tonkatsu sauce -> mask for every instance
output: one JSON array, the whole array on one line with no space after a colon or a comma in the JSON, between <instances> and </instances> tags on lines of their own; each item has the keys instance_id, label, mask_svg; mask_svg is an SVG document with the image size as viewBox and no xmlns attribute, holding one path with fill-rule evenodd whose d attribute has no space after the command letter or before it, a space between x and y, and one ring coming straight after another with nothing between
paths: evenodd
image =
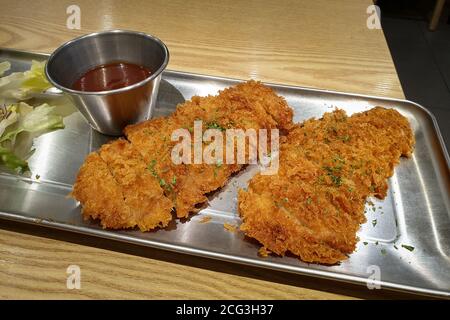
<instances>
[{"instance_id":1,"label":"tonkatsu sauce","mask_svg":"<svg viewBox=\"0 0 450 320\"><path fill-rule=\"evenodd\" d=\"M101 65L89 70L81 76L78 80L73 83L72 88L75 90L93 92L113 90L129 86L139 82L150 76L151 72L148 68L138 65L126 62L114 62L107 64Z\"/></svg>"}]
</instances>

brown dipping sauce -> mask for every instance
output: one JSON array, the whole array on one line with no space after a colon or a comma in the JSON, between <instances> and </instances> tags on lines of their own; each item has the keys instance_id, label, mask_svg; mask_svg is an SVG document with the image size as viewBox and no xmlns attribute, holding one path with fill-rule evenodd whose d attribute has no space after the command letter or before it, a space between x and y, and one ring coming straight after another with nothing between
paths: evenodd
<instances>
[{"instance_id":1,"label":"brown dipping sauce","mask_svg":"<svg viewBox=\"0 0 450 320\"><path fill-rule=\"evenodd\" d=\"M84 91L93 92L113 90L129 86L139 82L150 76L151 72L148 68L138 65L126 62L114 62L107 64L98 66L86 72L77 80L72 84L72 89L80 91Z\"/></svg>"}]
</instances>

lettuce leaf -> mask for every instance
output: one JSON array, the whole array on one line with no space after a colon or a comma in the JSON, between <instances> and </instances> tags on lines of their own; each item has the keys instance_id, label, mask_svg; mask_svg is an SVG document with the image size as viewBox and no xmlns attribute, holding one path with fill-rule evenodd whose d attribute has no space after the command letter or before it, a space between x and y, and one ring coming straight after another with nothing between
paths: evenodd
<instances>
[{"instance_id":1,"label":"lettuce leaf","mask_svg":"<svg viewBox=\"0 0 450 320\"><path fill-rule=\"evenodd\" d=\"M27 132L31 133L35 136L58 129L64 128L63 117L55 113L55 107L51 106L46 103L43 104L34 108L23 102L19 103L19 109L20 117L15 125L7 128L2 136L0 136L0 143L10 140L13 146L17 137L22 132ZM9 131L8 129L12 127Z\"/></svg>"},{"instance_id":2,"label":"lettuce leaf","mask_svg":"<svg viewBox=\"0 0 450 320\"><path fill-rule=\"evenodd\" d=\"M55 112L55 106L51 106L45 103L33 108L33 107L23 102L16 105L8 106L9 114L7 118L3 119L0 123L0 163L20 174L30 171L26 160L31 154L29 151L34 138L44 133L59 129L64 128L63 117ZM21 158L18 154L19 153L23 155ZM22 150L24 145L26 150Z\"/></svg>"},{"instance_id":3,"label":"lettuce leaf","mask_svg":"<svg viewBox=\"0 0 450 320\"><path fill-rule=\"evenodd\" d=\"M30 70L23 72L15 72L5 76L1 76L11 68L11 64L6 61L0 63L0 167L6 167L20 174L30 171L27 160L33 152L33 139L45 133L64 128L63 118L76 111L73 104L66 96L48 98L39 94L51 87L44 73L45 62L33 61ZM33 105L27 104L24 100L30 101Z\"/></svg>"},{"instance_id":4,"label":"lettuce leaf","mask_svg":"<svg viewBox=\"0 0 450 320\"><path fill-rule=\"evenodd\" d=\"M6 61L0 63L0 76L2 76L4 72L8 71L11 67L11 66L10 62Z\"/></svg>"},{"instance_id":5,"label":"lettuce leaf","mask_svg":"<svg viewBox=\"0 0 450 320\"><path fill-rule=\"evenodd\" d=\"M34 93L40 93L51 87L51 85L46 78L44 70L46 62L32 61L32 65L30 70L23 72L15 72L7 76L0 78L0 97L7 101L26 100L32 98Z\"/></svg>"},{"instance_id":6,"label":"lettuce leaf","mask_svg":"<svg viewBox=\"0 0 450 320\"><path fill-rule=\"evenodd\" d=\"M21 90L20 87L24 79L24 73L13 73L9 75L1 78L0 79L0 96L3 101L6 99L13 99L12 101L22 100L26 98L26 93ZM4 102L0 102L1 103L6 103ZM5 101L8 102L8 100Z\"/></svg>"},{"instance_id":7,"label":"lettuce leaf","mask_svg":"<svg viewBox=\"0 0 450 320\"><path fill-rule=\"evenodd\" d=\"M10 150L1 146L0 147L0 164L4 165L8 168L15 171L16 173L21 174L26 172L30 170L29 169L27 161L23 160L18 157Z\"/></svg>"},{"instance_id":8,"label":"lettuce leaf","mask_svg":"<svg viewBox=\"0 0 450 320\"><path fill-rule=\"evenodd\" d=\"M45 61L41 62L36 61L32 61L32 65L30 70L23 73L25 77L20 89L29 92L42 92L51 87L51 85L48 81L45 75L44 71L46 62Z\"/></svg>"},{"instance_id":9,"label":"lettuce leaf","mask_svg":"<svg viewBox=\"0 0 450 320\"><path fill-rule=\"evenodd\" d=\"M13 124L18 120L19 116L17 112L16 111L17 108L14 106L7 106L9 107L0 108L0 119L2 119L0 122L0 137L2 136L7 127Z\"/></svg>"}]
</instances>

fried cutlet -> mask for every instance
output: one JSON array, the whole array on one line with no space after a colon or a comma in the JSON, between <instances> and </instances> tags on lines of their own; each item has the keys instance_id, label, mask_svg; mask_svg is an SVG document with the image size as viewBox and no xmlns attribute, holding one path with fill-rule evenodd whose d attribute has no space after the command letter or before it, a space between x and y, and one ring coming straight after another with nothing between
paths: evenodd
<instances>
[{"instance_id":1,"label":"fried cutlet","mask_svg":"<svg viewBox=\"0 0 450 320\"><path fill-rule=\"evenodd\" d=\"M157 227L165 227L172 218L171 212L172 208L172 202L164 196L161 187L148 170L140 155L129 142L122 139L118 139L101 147L99 151L90 154L81 168L76 181L72 195L83 204L83 214L85 218L99 219L102 226L114 229L132 228L136 226L143 231L151 230Z\"/></svg>"},{"instance_id":2,"label":"fried cutlet","mask_svg":"<svg viewBox=\"0 0 450 320\"><path fill-rule=\"evenodd\" d=\"M295 126L289 133L280 148L280 164L278 174L269 176L259 174L251 179L248 189L239 191L239 212L243 221L241 229L248 237L255 238L263 245L262 249L280 255L290 252L306 262L333 264L346 259L348 254L354 251L357 240L356 234L361 223L365 222L364 210L366 198L370 196L385 198L387 189L387 178L393 174L394 167L402 156L410 157L414 143L414 137L407 119L394 110L377 107L366 112L359 113L349 117L341 109L325 114L321 120L312 119Z\"/></svg>"},{"instance_id":3,"label":"fried cutlet","mask_svg":"<svg viewBox=\"0 0 450 320\"><path fill-rule=\"evenodd\" d=\"M127 138L151 167L152 172L162 182L165 193L173 202L176 210L177 217L182 218L197 210L197 206L207 201L207 194L225 185L231 175L242 168L242 164L226 164L225 157L215 164L174 164L171 158L171 152L176 143L171 141L171 133L181 127L193 132L194 121L201 120L203 124L203 131L207 129L217 129L221 131L228 129L275 129L288 130L292 125L292 110L283 98L279 96L271 89L254 80L221 91L218 96L194 97L189 101L179 105L174 113L167 118L148 121L135 125L129 126L124 130ZM204 143L204 147L208 144Z\"/></svg>"},{"instance_id":4,"label":"fried cutlet","mask_svg":"<svg viewBox=\"0 0 450 320\"><path fill-rule=\"evenodd\" d=\"M212 164L174 164L171 157L172 150L177 142L172 141L171 136L174 131L182 128L191 132L195 121L202 120L203 130L212 129L223 131L230 128L241 129L265 129L278 128L285 131L292 127L292 110L283 98L278 96L273 90L256 81L249 81L221 91L218 96L194 97L189 101L179 105L174 113L168 117L149 120L138 124L126 127L124 131L127 140L120 139L104 146L100 150L89 155L79 172L72 194L82 204L84 217L99 218L104 228L128 228L137 226L143 231L166 226L171 217L170 213L173 207L178 217L185 217L197 210L197 206L207 201L207 194L225 185L231 175L242 168L242 164L226 164L225 160Z\"/></svg>"},{"instance_id":5,"label":"fried cutlet","mask_svg":"<svg viewBox=\"0 0 450 320\"><path fill-rule=\"evenodd\" d=\"M78 173L77 179L71 194L76 199L83 205L82 212L84 219L99 219L102 226L116 229L133 227L135 225L130 209L125 203L123 195L123 189L114 178L106 164L97 153L92 153L88 155Z\"/></svg>"}]
</instances>

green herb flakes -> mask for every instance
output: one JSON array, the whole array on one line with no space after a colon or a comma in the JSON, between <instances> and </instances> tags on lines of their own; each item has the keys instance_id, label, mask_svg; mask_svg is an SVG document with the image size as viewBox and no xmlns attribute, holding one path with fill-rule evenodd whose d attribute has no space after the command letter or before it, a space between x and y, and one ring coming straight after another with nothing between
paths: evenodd
<instances>
[{"instance_id":1,"label":"green herb flakes","mask_svg":"<svg viewBox=\"0 0 450 320\"><path fill-rule=\"evenodd\" d=\"M414 251L415 248L413 246L402 244L401 246L411 252Z\"/></svg>"},{"instance_id":2,"label":"green herb flakes","mask_svg":"<svg viewBox=\"0 0 450 320\"><path fill-rule=\"evenodd\" d=\"M224 128L217 123L213 121L214 122L211 122L207 123L206 127L209 129L217 129L221 131L225 131L225 128Z\"/></svg>"}]
</instances>

